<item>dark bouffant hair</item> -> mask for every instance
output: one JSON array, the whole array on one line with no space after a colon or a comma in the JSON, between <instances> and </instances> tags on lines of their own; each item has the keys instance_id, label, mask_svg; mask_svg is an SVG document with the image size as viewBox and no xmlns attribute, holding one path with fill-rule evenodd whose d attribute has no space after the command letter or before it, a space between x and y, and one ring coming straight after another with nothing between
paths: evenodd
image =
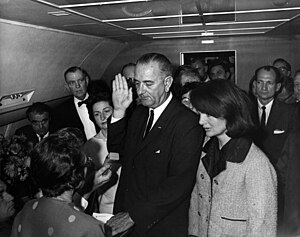
<instances>
[{"instance_id":1,"label":"dark bouffant hair","mask_svg":"<svg viewBox=\"0 0 300 237\"><path fill-rule=\"evenodd\" d=\"M56 197L69 190L74 190L84 178L84 170L86 162L86 158L81 149L84 142L84 137L81 131L75 128L64 128L50 135L37 144L31 154L31 167L30 172L34 181L42 191L44 196L49 197Z\"/></svg>"},{"instance_id":2,"label":"dark bouffant hair","mask_svg":"<svg viewBox=\"0 0 300 237\"><path fill-rule=\"evenodd\" d=\"M195 89L191 91L190 98L192 104L196 109L197 111L213 116L217 118L224 118L226 121L227 132L226 133L229 137L236 138L246 136L251 136L254 130L254 125L251 116L250 112L252 108L252 104L246 92L243 91L239 88L233 83L227 80L216 79L203 84Z\"/></svg>"}]
</instances>

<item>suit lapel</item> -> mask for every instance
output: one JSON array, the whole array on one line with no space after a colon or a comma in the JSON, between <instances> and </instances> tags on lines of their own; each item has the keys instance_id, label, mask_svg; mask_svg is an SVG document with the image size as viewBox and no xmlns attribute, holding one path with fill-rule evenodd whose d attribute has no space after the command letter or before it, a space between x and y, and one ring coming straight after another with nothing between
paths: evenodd
<instances>
[{"instance_id":1,"label":"suit lapel","mask_svg":"<svg viewBox=\"0 0 300 237\"><path fill-rule=\"evenodd\" d=\"M160 137L161 132L163 132L165 127L166 126L169 119L172 118L172 114L176 105L176 101L173 97L172 99L159 118L153 126L149 133L148 134L143 140L143 137L144 129L142 129L141 136L141 142L139 146L137 147L136 154L138 153L150 143L156 140ZM146 121L144 125L145 128L146 124L148 116L147 115Z\"/></svg>"},{"instance_id":2,"label":"suit lapel","mask_svg":"<svg viewBox=\"0 0 300 237\"><path fill-rule=\"evenodd\" d=\"M273 115L278 115L280 114L278 110L279 110L279 107L277 102L276 99L274 99L271 109L268 119L266 126L266 129L274 128L279 118L277 117L279 116L275 116Z\"/></svg>"}]
</instances>

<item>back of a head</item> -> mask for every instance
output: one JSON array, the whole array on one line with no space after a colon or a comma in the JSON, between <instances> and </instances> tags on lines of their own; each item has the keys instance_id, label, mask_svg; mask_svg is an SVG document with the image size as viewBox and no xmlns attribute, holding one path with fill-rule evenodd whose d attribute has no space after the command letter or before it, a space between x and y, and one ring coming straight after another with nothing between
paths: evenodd
<instances>
[{"instance_id":1,"label":"back of a head","mask_svg":"<svg viewBox=\"0 0 300 237\"><path fill-rule=\"evenodd\" d=\"M31 154L31 167L30 171L33 179L42 191L44 196L51 197L56 197L67 191L75 189L84 178L85 157L81 149L84 142L84 137L80 130L75 128L64 128L50 135L37 144Z\"/></svg>"},{"instance_id":2,"label":"back of a head","mask_svg":"<svg viewBox=\"0 0 300 237\"><path fill-rule=\"evenodd\" d=\"M201 82L201 79L199 74L197 70L195 69L186 69L181 71L178 76L178 83L183 86L184 85L187 83L192 82Z\"/></svg>"},{"instance_id":3,"label":"back of a head","mask_svg":"<svg viewBox=\"0 0 300 237\"><path fill-rule=\"evenodd\" d=\"M195 89L191 91L190 97L192 104L197 111L213 116L217 118L222 118L226 119L227 125L227 135L233 138L245 136L250 136L253 131L254 124L253 124L250 112L252 104L246 92L243 91L233 83L230 81L220 79L216 79L203 84Z\"/></svg>"},{"instance_id":4,"label":"back of a head","mask_svg":"<svg viewBox=\"0 0 300 237\"><path fill-rule=\"evenodd\" d=\"M158 63L161 73L162 77L172 76L172 72L173 70L172 65L168 58L165 56L161 54L157 53L147 53L149 54L145 54L138 59L136 65L141 64L148 64L152 62L154 62Z\"/></svg>"}]
</instances>

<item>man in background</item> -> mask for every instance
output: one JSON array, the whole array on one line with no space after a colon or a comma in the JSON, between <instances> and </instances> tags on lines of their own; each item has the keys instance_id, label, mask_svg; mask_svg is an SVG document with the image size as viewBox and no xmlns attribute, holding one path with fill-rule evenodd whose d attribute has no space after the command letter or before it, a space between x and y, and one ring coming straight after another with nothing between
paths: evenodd
<instances>
[{"instance_id":1,"label":"man in background","mask_svg":"<svg viewBox=\"0 0 300 237\"><path fill-rule=\"evenodd\" d=\"M79 67L75 66L67 69L64 74L65 82L65 86L68 91L72 94L71 98L67 100L55 109L53 115L53 125L56 130L67 127L71 127L78 128L84 133L87 140L96 135L96 129L94 123L90 120L88 110L86 106L86 101L90 95L87 92L89 81L89 77L85 70Z\"/></svg>"},{"instance_id":2,"label":"man in background","mask_svg":"<svg viewBox=\"0 0 300 237\"><path fill-rule=\"evenodd\" d=\"M16 130L16 135L24 135L28 140L31 144L33 146L34 146L45 137L49 136L50 129L51 111L50 107L45 104L41 102L38 102L34 103L27 109L26 114L28 120L29 120L30 124L22 127Z\"/></svg>"},{"instance_id":3,"label":"man in background","mask_svg":"<svg viewBox=\"0 0 300 237\"><path fill-rule=\"evenodd\" d=\"M289 62L282 58L278 58L274 60L273 65L275 67L279 70L281 77L281 88L277 96L278 99L282 101L285 101L290 98L293 94L293 80L291 76L291 66Z\"/></svg>"},{"instance_id":4,"label":"man in background","mask_svg":"<svg viewBox=\"0 0 300 237\"><path fill-rule=\"evenodd\" d=\"M200 76L201 82L206 82L210 80L210 79L207 73L208 68L205 62L205 60L199 57L195 57L190 59L190 64L194 69L198 70L198 72Z\"/></svg>"},{"instance_id":5,"label":"man in background","mask_svg":"<svg viewBox=\"0 0 300 237\"><path fill-rule=\"evenodd\" d=\"M230 77L230 75L229 64L224 62L223 60L217 59L209 63L208 72L209 76L211 80L220 79L228 80Z\"/></svg>"}]
</instances>

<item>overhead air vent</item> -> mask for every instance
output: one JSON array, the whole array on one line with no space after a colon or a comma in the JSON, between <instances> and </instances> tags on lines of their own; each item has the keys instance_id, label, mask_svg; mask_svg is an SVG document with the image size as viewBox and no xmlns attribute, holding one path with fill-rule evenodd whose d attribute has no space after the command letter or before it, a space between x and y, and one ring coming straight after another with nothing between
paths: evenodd
<instances>
[{"instance_id":1,"label":"overhead air vent","mask_svg":"<svg viewBox=\"0 0 300 237\"><path fill-rule=\"evenodd\" d=\"M0 98L0 109L2 109L18 105L25 104L29 102L35 91L36 90L28 90L26 91L16 92L2 96Z\"/></svg>"}]
</instances>

